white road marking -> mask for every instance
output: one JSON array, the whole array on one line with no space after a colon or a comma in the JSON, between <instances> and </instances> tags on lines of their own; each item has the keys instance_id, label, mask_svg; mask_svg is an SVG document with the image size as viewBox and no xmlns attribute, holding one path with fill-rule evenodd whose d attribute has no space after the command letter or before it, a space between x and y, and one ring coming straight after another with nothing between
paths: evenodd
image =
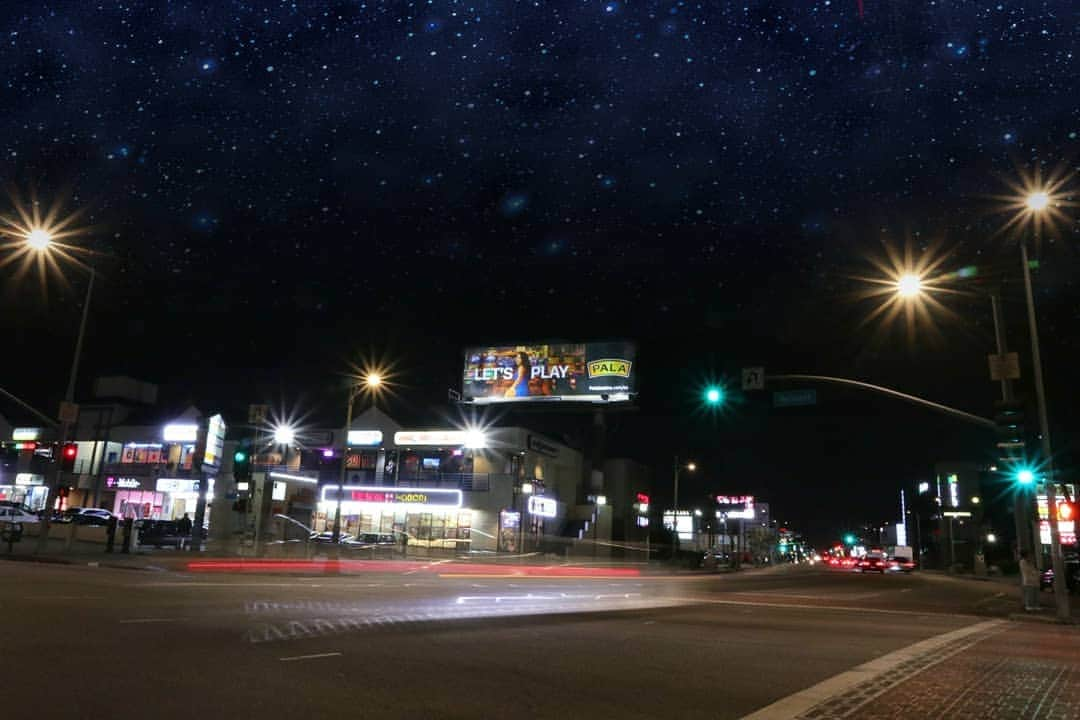
<instances>
[{"instance_id":1,"label":"white road marking","mask_svg":"<svg viewBox=\"0 0 1080 720\"><path fill-rule=\"evenodd\" d=\"M24 596L23 600L62 600L66 601L73 600L104 600L103 596L62 595L45 595L43 596Z\"/></svg>"},{"instance_id":2,"label":"white road marking","mask_svg":"<svg viewBox=\"0 0 1080 720\"><path fill-rule=\"evenodd\" d=\"M827 700L850 690L856 686L873 682L877 678L894 671L899 665L974 636L981 640L991 631L1004 631L1005 620L992 620L977 623L918 642L863 664L825 680L811 687L788 696L745 716L740 720L778 720L795 718Z\"/></svg>"},{"instance_id":3,"label":"white road marking","mask_svg":"<svg viewBox=\"0 0 1080 720\"><path fill-rule=\"evenodd\" d=\"M181 621L181 618L136 618L134 619L127 619L118 621L121 624L135 624L158 623L176 622Z\"/></svg>"},{"instance_id":4,"label":"white road marking","mask_svg":"<svg viewBox=\"0 0 1080 720\"><path fill-rule=\"evenodd\" d=\"M679 605L712 604L789 609L814 610L819 611L842 611L900 615L924 617L944 617L975 618L975 615L966 613L943 613L935 611L925 611L903 610L840 605L811 605L791 603L757 602L745 600L729 600L710 598L667 598L669 603Z\"/></svg>"},{"instance_id":5,"label":"white road marking","mask_svg":"<svg viewBox=\"0 0 1080 720\"><path fill-rule=\"evenodd\" d=\"M325 658L330 657L340 656L344 653L338 652L326 653L312 654L279 658L279 661L284 662L297 661L301 660Z\"/></svg>"}]
</instances>

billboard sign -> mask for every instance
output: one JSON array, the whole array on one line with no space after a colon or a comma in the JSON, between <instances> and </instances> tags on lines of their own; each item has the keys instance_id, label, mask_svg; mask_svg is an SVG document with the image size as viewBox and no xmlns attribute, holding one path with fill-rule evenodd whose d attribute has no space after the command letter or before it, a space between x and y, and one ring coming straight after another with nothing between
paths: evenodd
<instances>
[{"instance_id":1,"label":"billboard sign","mask_svg":"<svg viewBox=\"0 0 1080 720\"><path fill-rule=\"evenodd\" d=\"M636 394L636 346L628 342L605 342L601 343L540 343L473 348L466 350L462 394L465 401L481 404L508 402L567 401L598 403L628 401Z\"/></svg>"},{"instance_id":2,"label":"billboard sign","mask_svg":"<svg viewBox=\"0 0 1080 720\"><path fill-rule=\"evenodd\" d=\"M716 500L717 504L716 517L720 518L725 517L729 519L755 519L754 496L731 496L717 495Z\"/></svg>"},{"instance_id":3,"label":"billboard sign","mask_svg":"<svg viewBox=\"0 0 1080 720\"><path fill-rule=\"evenodd\" d=\"M223 452L226 432L226 425L223 418L219 413L209 418L207 436L207 442L202 463L216 468L220 465Z\"/></svg>"}]
</instances>

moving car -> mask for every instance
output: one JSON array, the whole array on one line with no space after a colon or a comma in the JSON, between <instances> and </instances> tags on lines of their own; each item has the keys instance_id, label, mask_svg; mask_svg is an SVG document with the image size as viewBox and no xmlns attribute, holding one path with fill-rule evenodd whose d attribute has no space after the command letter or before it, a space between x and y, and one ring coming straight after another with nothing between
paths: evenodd
<instances>
[{"instance_id":1,"label":"moving car","mask_svg":"<svg viewBox=\"0 0 1080 720\"><path fill-rule=\"evenodd\" d=\"M884 556L873 554L869 554L859 559L856 565L856 570L860 572L877 572L884 574L887 568L887 562Z\"/></svg>"},{"instance_id":2,"label":"moving car","mask_svg":"<svg viewBox=\"0 0 1080 720\"><path fill-rule=\"evenodd\" d=\"M915 568L915 564L913 560L909 558L901 556L888 557L887 564L887 569L891 572L902 572L907 573L912 572Z\"/></svg>"}]
</instances>

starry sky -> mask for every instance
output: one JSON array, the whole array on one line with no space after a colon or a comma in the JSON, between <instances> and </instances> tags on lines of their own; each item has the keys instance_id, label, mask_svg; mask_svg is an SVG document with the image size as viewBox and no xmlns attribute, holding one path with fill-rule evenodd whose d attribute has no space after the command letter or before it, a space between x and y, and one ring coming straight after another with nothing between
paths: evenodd
<instances>
[{"instance_id":1,"label":"starry sky","mask_svg":"<svg viewBox=\"0 0 1080 720\"><path fill-rule=\"evenodd\" d=\"M874 306L859 294L887 249L911 247L914 258L942 257L942 271L976 264L981 279L1020 264L1001 197L1023 176L1063 178L1060 219L1032 245L1051 409L1063 454L1076 447L1080 424L1065 410L1080 388L1072 374L1080 337L1076 208L1071 206L1080 128L1080 7L1074 2L885 0L457 2L69 2L25 3L0 18L0 179L9 192L0 212L28 199L82 213L75 243L98 272L80 388L96 373L125 372L166 384L176 396L240 406L254 398L304 406L318 416L340 392L342 373L361 355L395 360L402 414L418 414L459 382L461 347L477 342L626 337L641 342L642 394L639 411L618 418L612 445L664 470L673 452L699 454L713 470L689 482L692 491L765 492L798 523L823 529L892 513L896 487L926 474L936 458L981 458L991 440L976 429L865 395L821 388L816 409L770 410L767 395L738 397L719 415L702 415L696 399L702 382L736 379L742 366L858 377L989 415L994 397L984 355L992 349L989 303L967 285L941 300L947 309L914 330L869 318ZM87 278L76 267L44 281L13 263L1 268L2 386L50 408L61 393ZM1013 277L1005 287L1005 314L1013 349L1027 349L1020 287ZM543 418L574 432L582 418Z\"/></svg>"}]
</instances>

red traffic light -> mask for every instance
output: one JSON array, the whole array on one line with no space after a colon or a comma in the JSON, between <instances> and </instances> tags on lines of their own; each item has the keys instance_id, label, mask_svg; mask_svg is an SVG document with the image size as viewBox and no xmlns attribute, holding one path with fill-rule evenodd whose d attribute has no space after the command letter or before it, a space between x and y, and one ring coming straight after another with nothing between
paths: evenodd
<instances>
[{"instance_id":1,"label":"red traffic light","mask_svg":"<svg viewBox=\"0 0 1080 720\"><path fill-rule=\"evenodd\" d=\"M648 504L650 499L648 495L644 493L637 493L636 498L638 503L643 503Z\"/></svg>"},{"instance_id":2,"label":"red traffic light","mask_svg":"<svg viewBox=\"0 0 1080 720\"><path fill-rule=\"evenodd\" d=\"M69 444L64 447L63 453L65 458L74 459L77 454L77 446Z\"/></svg>"}]
</instances>

